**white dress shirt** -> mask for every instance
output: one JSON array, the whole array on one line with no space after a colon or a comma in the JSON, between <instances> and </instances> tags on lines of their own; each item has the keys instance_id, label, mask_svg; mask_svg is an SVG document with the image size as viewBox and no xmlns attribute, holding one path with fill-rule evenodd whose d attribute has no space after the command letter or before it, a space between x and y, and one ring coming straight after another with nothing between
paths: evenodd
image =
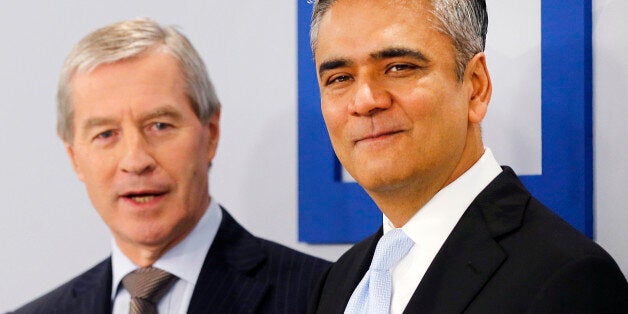
<instances>
[{"instance_id":1,"label":"white dress shirt","mask_svg":"<svg viewBox=\"0 0 628 314\"><path fill-rule=\"evenodd\" d=\"M467 208L477 196L502 170L489 149L485 148L484 154L473 166L457 179L442 189L409 220L401 229L416 243L410 251L392 270L393 284L393 293L391 303L391 314L402 313L436 255L455 226ZM383 230L385 234L394 227L388 218L384 216Z\"/></svg>"},{"instance_id":2,"label":"white dress shirt","mask_svg":"<svg viewBox=\"0 0 628 314\"><path fill-rule=\"evenodd\" d=\"M208 251L215 237L222 219L222 213L217 203L212 199L208 209L188 236L158 259L152 266L169 272L179 278L171 288L157 304L159 313L186 313L199 275ZM129 273L139 268L121 252L115 241L112 241L112 271L113 275L112 286L113 314L129 314L130 295L121 283L123 277Z\"/></svg>"}]
</instances>

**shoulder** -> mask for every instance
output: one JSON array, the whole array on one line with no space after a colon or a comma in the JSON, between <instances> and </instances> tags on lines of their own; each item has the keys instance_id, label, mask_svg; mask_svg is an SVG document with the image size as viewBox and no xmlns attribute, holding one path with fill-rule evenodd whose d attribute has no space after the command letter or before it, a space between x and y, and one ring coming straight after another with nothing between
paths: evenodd
<instances>
[{"instance_id":1,"label":"shoulder","mask_svg":"<svg viewBox=\"0 0 628 314\"><path fill-rule=\"evenodd\" d=\"M329 267L330 263L317 257L311 256L275 242L257 237L251 234L233 219L224 209L221 225L207 257L215 265L219 265L238 274L235 278L248 278L264 287L264 297L262 303L254 309L258 313L304 313L308 296L312 288L325 269Z\"/></svg>"},{"instance_id":2,"label":"shoulder","mask_svg":"<svg viewBox=\"0 0 628 314\"><path fill-rule=\"evenodd\" d=\"M610 256L603 248L587 237L545 206L535 198L531 197L526 207L521 226L517 231L501 240L500 243L511 251L517 248L527 248L527 257L536 257L547 262L553 261L559 265L584 258L595 258L615 263Z\"/></svg>"},{"instance_id":3,"label":"shoulder","mask_svg":"<svg viewBox=\"0 0 628 314\"><path fill-rule=\"evenodd\" d=\"M628 283L613 259L604 249L573 227L530 194L512 172L505 170L505 174L480 195L484 199L476 203L490 233L506 257L503 263L487 284L480 295L500 295L511 293L518 298L510 298L508 302L518 308L534 308L536 312L564 312L568 309L590 309L596 311L620 306L625 308L628 297ZM497 302L493 297L475 299L477 304L485 302L486 308ZM567 305L563 300L570 300Z\"/></svg>"},{"instance_id":4,"label":"shoulder","mask_svg":"<svg viewBox=\"0 0 628 314\"><path fill-rule=\"evenodd\" d=\"M266 251L266 259L263 268L258 275L273 286L273 294L280 295L291 295L294 299L304 300L299 302L304 305L313 288L319 280L324 271L330 267L331 263L322 259L308 255L274 242L260 238L256 238L262 250Z\"/></svg>"},{"instance_id":5,"label":"shoulder","mask_svg":"<svg viewBox=\"0 0 628 314\"><path fill-rule=\"evenodd\" d=\"M211 253L225 255L229 255L224 259L241 263L263 260L262 268L269 268L274 271L294 271L320 274L330 263L324 260L298 251L275 242L254 236L238 223L227 211L223 209L223 220L213 245Z\"/></svg>"},{"instance_id":6,"label":"shoulder","mask_svg":"<svg viewBox=\"0 0 628 314\"><path fill-rule=\"evenodd\" d=\"M256 237L260 248L266 252L269 266L276 267L283 270L300 270L298 271L309 270L318 274L319 274L327 267L331 264L330 262L298 251L272 241Z\"/></svg>"},{"instance_id":7,"label":"shoulder","mask_svg":"<svg viewBox=\"0 0 628 314\"><path fill-rule=\"evenodd\" d=\"M107 258L95 266L51 291L19 308L13 313L80 313L79 309L72 308L75 298L83 292L93 288L93 285L101 286L106 283L110 282L111 266L110 258Z\"/></svg>"},{"instance_id":8,"label":"shoulder","mask_svg":"<svg viewBox=\"0 0 628 314\"><path fill-rule=\"evenodd\" d=\"M510 168L505 167L503 173L494 180L476 199L468 210L479 210L490 234L510 255L525 257L532 259L536 257L545 261L554 261L561 263L567 260L577 259L578 257L595 255L601 258L609 259L610 257L603 249L560 217L534 197L528 191ZM521 250L525 248L525 255Z\"/></svg>"},{"instance_id":9,"label":"shoulder","mask_svg":"<svg viewBox=\"0 0 628 314\"><path fill-rule=\"evenodd\" d=\"M518 257L520 261L525 262L527 268L535 271L541 284L536 291L533 306L544 311L563 311L568 308L576 310L590 309L595 311L610 310L620 307L628 311L628 284L624 276L613 258L601 247L543 205L536 198L531 198L524 216L524 222L518 233L500 242L503 246L509 250L509 256ZM569 305L556 301L566 299L572 300ZM519 253L514 252L519 249Z\"/></svg>"}]
</instances>

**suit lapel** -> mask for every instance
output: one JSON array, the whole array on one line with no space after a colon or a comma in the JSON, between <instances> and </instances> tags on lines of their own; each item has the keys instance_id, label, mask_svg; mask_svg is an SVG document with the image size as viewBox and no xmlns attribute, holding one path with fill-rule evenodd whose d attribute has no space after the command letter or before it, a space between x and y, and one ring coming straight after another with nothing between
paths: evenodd
<instances>
[{"instance_id":1,"label":"suit lapel","mask_svg":"<svg viewBox=\"0 0 628 314\"><path fill-rule=\"evenodd\" d=\"M319 287L314 293L320 294L314 298L319 300L315 309L309 312L322 313L343 313L346 306L353 292L369 268L378 241L381 237L384 229L380 228L377 232L354 246L337 261L329 271L323 281L324 285Z\"/></svg>"},{"instance_id":2,"label":"suit lapel","mask_svg":"<svg viewBox=\"0 0 628 314\"><path fill-rule=\"evenodd\" d=\"M505 253L495 239L518 228L521 224L525 205L530 197L510 168L505 168L503 172L478 196L466 211L452 232L435 258L412 297L404 313L462 313L507 257Z\"/></svg>"},{"instance_id":3,"label":"suit lapel","mask_svg":"<svg viewBox=\"0 0 628 314\"><path fill-rule=\"evenodd\" d=\"M259 266L264 263L267 257L265 252L261 250L255 238L241 227L227 212L222 209L223 218L215 239L208 253L195 287L188 311L188 313L226 313L230 312L245 313L254 313L269 288L267 283L256 278L255 273Z\"/></svg>"},{"instance_id":4,"label":"suit lapel","mask_svg":"<svg viewBox=\"0 0 628 314\"><path fill-rule=\"evenodd\" d=\"M359 264L347 264L345 268L341 271L346 273L348 278L347 282L348 284L347 289L343 289L341 297L336 299L343 300L339 305L339 309L342 313L346 307L355 289L363 278L370 266L375 250L377 244L383 233L383 228L380 228L376 233L369 237L365 242L366 250L359 250L356 260L359 261Z\"/></svg>"},{"instance_id":5,"label":"suit lapel","mask_svg":"<svg viewBox=\"0 0 628 314\"><path fill-rule=\"evenodd\" d=\"M65 306L71 312L61 311L67 313L91 313L100 314L111 313L111 285L112 278L111 259L109 258L95 267L76 281L72 288L72 295L71 304Z\"/></svg>"}]
</instances>

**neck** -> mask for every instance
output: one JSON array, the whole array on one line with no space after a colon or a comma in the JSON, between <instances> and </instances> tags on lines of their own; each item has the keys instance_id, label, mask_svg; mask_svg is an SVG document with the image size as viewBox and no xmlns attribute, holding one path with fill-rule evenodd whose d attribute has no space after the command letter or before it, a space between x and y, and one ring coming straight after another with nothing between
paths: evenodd
<instances>
[{"instance_id":1,"label":"neck","mask_svg":"<svg viewBox=\"0 0 628 314\"><path fill-rule=\"evenodd\" d=\"M124 246L126 245L122 245L121 246L119 242L118 245L123 254L129 258L133 263L142 268L148 267L152 265L172 247L148 247L136 248L138 247L130 248Z\"/></svg>"},{"instance_id":2,"label":"neck","mask_svg":"<svg viewBox=\"0 0 628 314\"><path fill-rule=\"evenodd\" d=\"M392 223L397 228L402 227L426 204L433 198L435 194L454 181L463 174L477 162L482 156L484 152L484 147L481 138L479 126L471 125L464 148L459 158L459 162L448 172L443 174L428 182L411 182L404 186L398 188L385 191L367 191L382 212Z\"/></svg>"},{"instance_id":3,"label":"neck","mask_svg":"<svg viewBox=\"0 0 628 314\"><path fill-rule=\"evenodd\" d=\"M140 243L131 241L127 241L114 233L114 238L121 252L131 260L135 264L143 268L153 265L157 260L161 258L164 254L177 245L187 237L198 223L206 211L207 210L199 211L198 215L176 227L175 230L179 230L179 232L174 231L167 237L153 243Z\"/></svg>"}]
</instances>

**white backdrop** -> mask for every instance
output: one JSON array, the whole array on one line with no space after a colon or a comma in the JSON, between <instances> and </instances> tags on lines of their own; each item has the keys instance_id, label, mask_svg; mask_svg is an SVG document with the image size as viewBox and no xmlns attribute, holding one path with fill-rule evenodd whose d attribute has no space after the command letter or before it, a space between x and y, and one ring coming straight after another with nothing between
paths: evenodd
<instances>
[{"instance_id":1,"label":"white backdrop","mask_svg":"<svg viewBox=\"0 0 628 314\"><path fill-rule=\"evenodd\" d=\"M96 3L74 0L51 2L41 0L12 1L0 1L0 98L0 201L0 312L5 312L58 285L94 264L109 254L109 237L106 227L92 208L82 185L75 177L60 140L56 139L54 98L57 78L63 60L73 44L93 29L118 20L140 16L150 16L162 23L179 25L203 56L223 105L221 141L211 174L211 194L245 226L255 234L327 259L336 259L348 246L313 246L297 242L297 143L296 0L280 0L271 8L266 1L242 0L237 2L197 0L178 3L162 1L126 1L118 0ZM628 128L624 120L628 117L627 90L628 62L623 56L628 49L628 23L619 13L628 11L628 4L622 0L594 1L595 167L596 232L598 241L617 258L624 272L628 272L628 251L623 230L628 223L628 213L622 209L627 205L628 149L624 143Z\"/></svg>"}]
</instances>

